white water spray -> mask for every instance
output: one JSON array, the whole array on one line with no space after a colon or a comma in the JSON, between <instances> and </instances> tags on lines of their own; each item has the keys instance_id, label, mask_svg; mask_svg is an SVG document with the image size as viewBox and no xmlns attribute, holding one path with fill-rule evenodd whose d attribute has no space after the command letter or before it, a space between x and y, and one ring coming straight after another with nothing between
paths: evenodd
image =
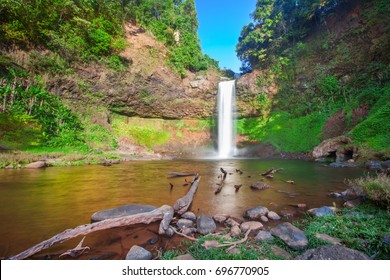
<instances>
[{"instance_id":1,"label":"white water spray","mask_svg":"<svg viewBox=\"0 0 390 280\"><path fill-rule=\"evenodd\" d=\"M226 158L230 157L234 155L234 137L233 114L234 105L235 87L235 82L233 79L232 81L220 82L218 88L218 98L217 102L218 106L218 158Z\"/></svg>"}]
</instances>

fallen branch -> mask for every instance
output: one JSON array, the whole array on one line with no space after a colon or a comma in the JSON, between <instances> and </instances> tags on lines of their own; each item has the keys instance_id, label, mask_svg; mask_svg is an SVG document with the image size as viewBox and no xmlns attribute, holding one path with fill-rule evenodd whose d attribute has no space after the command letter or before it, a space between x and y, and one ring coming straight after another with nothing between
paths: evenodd
<instances>
[{"instance_id":1,"label":"fallen branch","mask_svg":"<svg viewBox=\"0 0 390 280\"><path fill-rule=\"evenodd\" d=\"M192 237L179 232L180 231L178 231L173 227L171 226L170 228L177 234L188 239L192 241L198 241L198 239Z\"/></svg>"},{"instance_id":2,"label":"fallen branch","mask_svg":"<svg viewBox=\"0 0 390 280\"><path fill-rule=\"evenodd\" d=\"M165 213L172 211L172 206L164 205L150 212L143 213L122 217L100 221L95 223L82 225L72 229L68 229L26 250L8 259L17 260L24 259L37 253L48 248L81 235L86 235L90 233L111 228L126 226L143 223L144 224L149 224L156 221L160 220L164 218Z\"/></svg>"},{"instance_id":3,"label":"fallen branch","mask_svg":"<svg viewBox=\"0 0 390 280\"><path fill-rule=\"evenodd\" d=\"M172 172L168 172L168 176L169 175L172 177L184 177L195 176L198 174L192 173L188 173Z\"/></svg>"},{"instance_id":4,"label":"fallen branch","mask_svg":"<svg viewBox=\"0 0 390 280\"><path fill-rule=\"evenodd\" d=\"M261 173L261 176L265 176L273 174L281 170L283 170L283 168L275 169L276 168L272 168L263 173Z\"/></svg>"},{"instance_id":5,"label":"fallen branch","mask_svg":"<svg viewBox=\"0 0 390 280\"><path fill-rule=\"evenodd\" d=\"M224 185L224 182L227 176L227 172L222 168L220 168L220 170L223 174L222 178L221 179L220 183L216 184L220 186L218 188L215 192L215 195L221 192L222 189Z\"/></svg>"},{"instance_id":6,"label":"fallen branch","mask_svg":"<svg viewBox=\"0 0 390 280\"><path fill-rule=\"evenodd\" d=\"M179 198L176 202L173 207L175 212L181 215L185 213L187 211L191 204L194 196L197 190L200 179L200 178L197 173L197 175L194 178L191 183L191 186L189 190L186 195L181 198Z\"/></svg>"},{"instance_id":7,"label":"fallen branch","mask_svg":"<svg viewBox=\"0 0 390 280\"><path fill-rule=\"evenodd\" d=\"M86 246L82 247L85 237L85 235L80 242L75 248L68 250L64 253L59 256L59 258L61 258L65 256L69 256L73 258L77 257L83 254L86 250L90 250L90 247Z\"/></svg>"}]
</instances>

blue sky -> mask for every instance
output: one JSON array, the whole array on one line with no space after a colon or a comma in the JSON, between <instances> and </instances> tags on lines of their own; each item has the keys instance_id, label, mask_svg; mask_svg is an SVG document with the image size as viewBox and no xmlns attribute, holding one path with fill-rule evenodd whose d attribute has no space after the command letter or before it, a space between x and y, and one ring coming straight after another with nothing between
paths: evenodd
<instances>
[{"instance_id":1,"label":"blue sky","mask_svg":"<svg viewBox=\"0 0 390 280\"><path fill-rule=\"evenodd\" d=\"M235 49L242 27L251 21L249 14L255 10L256 0L195 0L198 16L199 27L198 32L203 52L207 54L218 61L221 68L227 67L238 73L241 63L236 55Z\"/></svg>"}]
</instances>

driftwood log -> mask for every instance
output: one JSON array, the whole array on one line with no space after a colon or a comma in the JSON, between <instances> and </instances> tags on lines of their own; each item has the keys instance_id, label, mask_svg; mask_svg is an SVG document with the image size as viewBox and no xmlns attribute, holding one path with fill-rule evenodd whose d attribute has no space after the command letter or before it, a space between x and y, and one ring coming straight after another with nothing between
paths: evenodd
<instances>
[{"instance_id":1,"label":"driftwood log","mask_svg":"<svg viewBox=\"0 0 390 280\"><path fill-rule=\"evenodd\" d=\"M227 172L222 168L220 168L220 170L223 174L221 180L218 184L219 186L217 190L215 191L215 195L216 194L220 193L224 185L225 180L227 176Z\"/></svg>"},{"instance_id":2,"label":"driftwood log","mask_svg":"<svg viewBox=\"0 0 390 280\"><path fill-rule=\"evenodd\" d=\"M181 198L179 198L176 202L173 207L174 211L180 215L184 214L187 211L191 204L194 196L197 190L200 179L200 175L199 177L198 174L192 179L191 186L190 188L186 195Z\"/></svg>"},{"instance_id":3,"label":"driftwood log","mask_svg":"<svg viewBox=\"0 0 390 280\"><path fill-rule=\"evenodd\" d=\"M166 214L173 212L172 207L167 205L164 205L150 212L143 213L122 217L100 221L95 223L82 225L72 229L68 229L26 250L8 259L15 260L19 260L24 259L33 255L39 252L55 245L71 239L81 235L86 235L90 233L111 228L126 226L137 224L149 224L156 221L163 219Z\"/></svg>"}]
</instances>

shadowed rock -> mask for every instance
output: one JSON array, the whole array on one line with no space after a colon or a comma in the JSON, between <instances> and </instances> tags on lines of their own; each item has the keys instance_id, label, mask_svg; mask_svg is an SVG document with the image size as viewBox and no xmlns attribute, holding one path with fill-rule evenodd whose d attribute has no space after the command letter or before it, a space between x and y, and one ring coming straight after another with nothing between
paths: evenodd
<instances>
[{"instance_id":1,"label":"shadowed rock","mask_svg":"<svg viewBox=\"0 0 390 280\"><path fill-rule=\"evenodd\" d=\"M304 253L296 258L298 260L371 260L368 256L360 252L343 246L337 245L329 245L325 246L321 246L321 247L309 250Z\"/></svg>"},{"instance_id":2,"label":"shadowed rock","mask_svg":"<svg viewBox=\"0 0 390 280\"><path fill-rule=\"evenodd\" d=\"M212 233L215 231L216 227L216 225L214 221L211 217L203 215L201 215L197 220L197 231L198 233L206 235L207 234Z\"/></svg>"},{"instance_id":3,"label":"shadowed rock","mask_svg":"<svg viewBox=\"0 0 390 280\"><path fill-rule=\"evenodd\" d=\"M267 231L262 230L260 231L259 231L255 238L256 241L260 241L262 242L268 240L270 240L274 238L271 233Z\"/></svg>"},{"instance_id":4,"label":"shadowed rock","mask_svg":"<svg viewBox=\"0 0 390 280\"><path fill-rule=\"evenodd\" d=\"M96 222L104 220L109 219L127 216L141 213L150 212L158 208L156 207L151 205L135 204L127 204L129 205L125 205L115 208L108 209L96 212L92 215L91 220L92 222Z\"/></svg>"},{"instance_id":5,"label":"shadowed rock","mask_svg":"<svg viewBox=\"0 0 390 280\"><path fill-rule=\"evenodd\" d=\"M285 222L271 229L271 234L281 239L291 248L295 250L298 250L306 248L308 244L308 240L304 232L291 224L287 222Z\"/></svg>"}]
</instances>

